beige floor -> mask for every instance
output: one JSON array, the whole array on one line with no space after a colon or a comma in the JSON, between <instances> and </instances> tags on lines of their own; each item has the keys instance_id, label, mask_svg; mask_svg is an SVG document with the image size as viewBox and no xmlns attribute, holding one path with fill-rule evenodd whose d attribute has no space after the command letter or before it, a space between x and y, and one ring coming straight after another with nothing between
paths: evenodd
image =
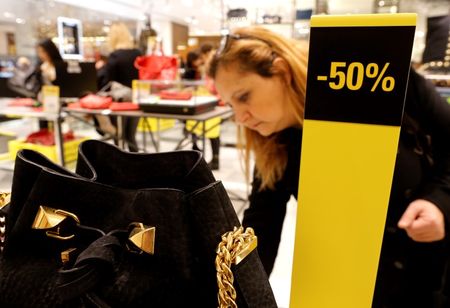
<instances>
[{"instance_id":1,"label":"beige floor","mask_svg":"<svg viewBox=\"0 0 450 308\"><path fill-rule=\"evenodd\" d=\"M296 214L296 201L292 198L288 205L287 214L284 225L280 247L274 270L270 278L270 281L278 303L279 307L289 307L290 283L291 279L292 259L293 252ZM238 215L242 218L242 214L247 202L241 200L247 197L247 187L239 160L239 155L236 149L232 147L222 147L220 155L220 170L214 172L215 176L218 180L222 180L229 193ZM15 133L20 137L26 136L31 131L37 127L37 121L30 119L24 119L0 123L0 133L5 132ZM161 133L161 150L166 151L173 150L182 133L182 125L178 124L172 129ZM235 127L233 123L227 122L222 127L221 139L224 144L235 143ZM69 126L75 129L76 132L84 136L99 137L92 128L77 122L69 122ZM10 190L12 179L12 171L0 170L0 189L6 190ZM211 152L208 142L205 157L207 161L211 158ZM12 163L2 162L0 167L12 167ZM0 149L6 147L5 141L0 139ZM142 146L142 135L138 133L138 140ZM154 151L154 148L148 144L147 147L148 151Z\"/></svg>"}]
</instances>

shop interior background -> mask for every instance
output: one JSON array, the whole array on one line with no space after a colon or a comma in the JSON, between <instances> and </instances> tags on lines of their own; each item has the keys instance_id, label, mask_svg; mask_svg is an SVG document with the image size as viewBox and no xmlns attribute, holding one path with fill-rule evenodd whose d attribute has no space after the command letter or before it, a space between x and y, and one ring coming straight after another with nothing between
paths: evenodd
<instances>
[{"instance_id":1,"label":"shop interior background","mask_svg":"<svg viewBox=\"0 0 450 308\"><path fill-rule=\"evenodd\" d=\"M148 24L149 17L165 55L178 54L184 57L188 51L197 48L204 42L219 42L223 30L246 25L260 25L289 37L307 40L309 35L309 15L314 14L355 14L413 12L418 14L418 21L413 52L413 61L420 62L425 43L427 17L446 15L450 13L450 0L286 0L152 0L1 0L0 17L0 76L12 70L14 61L20 56L25 56L36 61L36 44L42 39L47 38L58 39L57 18L62 17L80 20L82 27L82 39L84 61L94 61L97 56L108 54L107 34L113 22L120 21L126 24L137 39ZM290 264L281 260L292 260L296 212L296 202L291 200L284 226L279 256L271 280L280 307L288 307L289 303ZM245 197L246 184L235 149L226 148L222 152L223 167L215 176ZM223 127L223 142L235 142L235 133L231 122ZM0 187L9 182L11 174L0 172Z\"/></svg>"},{"instance_id":2,"label":"shop interior background","mask_svg":"<svg viewBox=\"0 0 450 308\"><path fill-rule=\"evenodd\" d=\"M57 38L57 18L61 16L81 20L83 27L83 36L84 56L86 60L94 59L95 52L107 53L106 36L112 23L119 20L125 23L137 37L151 16L151 25L156 31L166 54L180 53L192 46L197 46L204 41L216 41L223 29L241 26L259 24L290 37L308 38L308 9L314 13L343 14L351 13L355 14L385 12L415 12L419 15L413 59L419 59L424 46L427 17L447 14L449 10L449 0L361 0L357 1L347 0L285 0L273 1L269 0L249 1L226 0L97 0L2 0L2 8L0 12L0 59L21 55L35 57L35 45L41 38Z\"/></svg>"}]
</instances>

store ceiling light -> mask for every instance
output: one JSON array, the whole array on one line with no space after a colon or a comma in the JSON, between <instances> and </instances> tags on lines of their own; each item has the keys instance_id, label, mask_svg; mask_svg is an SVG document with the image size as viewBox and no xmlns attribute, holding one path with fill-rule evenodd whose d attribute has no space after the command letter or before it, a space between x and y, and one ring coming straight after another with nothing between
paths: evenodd
<instances>
[{"instance_id":1,"label":"store ceiling light","mask_svg":"<svg viewBox=\"0 0 450 308\"><path fill-rule=\"evenodd\" d=\"M13 18L15 15L12 13L8 12L4 12L3 15L5 18Z\"/></svg>"},{"instance_id":2,"label":"store ceiling light","mask_svg":"<svg viewBox=\"0 0 450 308\"><path fill-rule=\"evenodd\" d=\"M184 19L186 23L196 25L199 23L198 19L194 16L187 16L189 17L185 17Z\"/></svg>"},{"instance_id":3,"label":"store ceiling light","mask_svg":"<svg viewBox=\"0 0 450 308\"><path fill-rule=\"evenodd\" d=\"M16 23L21 24L25 24L26 20L25 22L25 19L21 18L16 18Z\"/></svg>"},{"instance_id":4,"label":"store ceiling light","mask_svg":"<svg viewBox=\"0 0 450 308\"><path fill-rule=\"evenodd\" d=\"M189 7L193 7L193 0L182 0L182 5Z\"/></svg>"}]
</instances>

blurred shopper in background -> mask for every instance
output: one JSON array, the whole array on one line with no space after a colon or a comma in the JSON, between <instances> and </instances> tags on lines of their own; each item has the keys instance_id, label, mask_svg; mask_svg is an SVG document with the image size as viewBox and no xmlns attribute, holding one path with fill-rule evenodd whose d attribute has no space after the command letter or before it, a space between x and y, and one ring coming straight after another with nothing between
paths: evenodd
<instances>
[{"instance_id":1,"label":"blurred shopper in background","mask_svg":"<svg viewBox=\"0 0 450 308\"><path fill-rule=\"evenodd\" d=\"M134 47L134 41L128 29L124 23L118 23L111 26L108 36L109 45L112 51L109 56L103 71L103 82L102 87L111 81L116 81L123 85L131 88L133 79L138 79L138 71L134 65L135 59L142 54L138 49ZM122 137L128 146L129 152L137 152L138 148L136 140L136 132L139 118L135 117L122 117ZM117 125L117 119L113 116L111 120L116 127Z\"/></svg>"},{"instance_id":2,"label":"blurred shopper in background","mask_svg":"<svg viewBox=\"0 0 450 308\"><path fill-rule=\"evenodd\" d=\"M212 80L207 75L207 71L214 55L216 51L212 44L207 43L200 45L200 54L203 64L201 68L201 73L204 79L205 79L206 85L208 89L212 94L217 95L217 91ZM208 164L212 170L218 170L220 167L220 135L215 138L210 138L212 153L212 159Z\"/></svg>"},{"instance_id":3,"label":"blurred shopper in background","mask_svg":"<svg viewBox=\"0 0 450 308\"><path fill-rule=\"evenodd\" d=\"M205 69L210 58L205 57L205 53L202 53L203 49L203 44L200 52L196 50L188 52L184 74L183 74L182 78L188 80L199 80L204 78L202 77L206 77L204 73ZM212 159L208 164L211 170L218 170L220 167L219 162L220 142L220 138L219 137L215 138L209 138L211 143L212 155ZM196 134L192 133L193 150L200 150L197 144L197 140L198 138ZM208 50L211 51L211 49Z\"/></svg>"},{"instance_id":4,"label":"blurred shopper in background","mask_svg":"<svg viewBox=\"0 0 450 308\"><path fill-rule=\"evenodd\" d=\"M43 85L59 85L59 80L63 75L67 74L67 65L62 58L56 45L49 39L45 39L40 42L37 46L37 53L40 63L37 69L38 69L40 73L41 79Z\"/></svg>"},{"instance_id":5,"label":"blurred shopper in background","mask_svg":"<svg viewBox=\"0 0 450 308\"><path fill-rule=\"evenodd\" d=\"M186 57L185 69L183 75L182 74L182 79L191 80L200 80L202 77L201 73L200 68L203 65L203 61L198 51L194 50L195 51L189 51Z\"/></svg>"},{"instance_id":6,"label":"blurred shopper in background","mask_svg":"<svg viewBox=\"0 0 450 308\"><path fill-rule=\"evenodd\" d=\"M51 39L44 39L38 43L36 48L39 61L35 73L29 76L29 79L25 82L32 82L35 84L34 89L40 92L42 85L53 85L60 86L60 81L66 77L63 76L67 75L67 63L65 62L60 54L58 49ZM48 121L40 120L39 123L40 128L47 128L48 125ZM38 95L38 100L43 100L39 97Z\"/></svg>"},{"instance_id":7,"label":"blurred shopper in background","mask_svg":"<svg viewBox=\"0 0 450 308\"><path fill-rule=\"evenodd\" d=\"M287 202L291 196L297 197L304 108L305 104L307 60L307 47L262 28L251 27L239 29L224 37L220 46L210 65L209 74L214 80L221 98L234 109L236 120L240 125L246 168L250 170L250 155L254 156L255 164L249 208L244 212L243 225L254 228L258 238L258 251L268 275L272 272L280 240ZM444 225L450 223L450 106L443 101L428 82L412 70L408 90L403 125L391 194L388 214L373 304L374 308L425 307L439 307L438 292L440 288L448 252L444 239L449 237Z\"/></svg>"},{"instance_id":8,"label":"blurred shopper in background","mask_svg":"<svg viewBox=\"0 0 450 308\"><path fill-rule=\"evenodd\" d=\"M205 43L200 46L200 55L202 59L203 64L202 67L202 76L204 76L204 78L208 78L207 73L208 65L211 61L212 60L215 53L216 53L216 49L212 44L208 43Z\"/></svg>"}]
</instances>

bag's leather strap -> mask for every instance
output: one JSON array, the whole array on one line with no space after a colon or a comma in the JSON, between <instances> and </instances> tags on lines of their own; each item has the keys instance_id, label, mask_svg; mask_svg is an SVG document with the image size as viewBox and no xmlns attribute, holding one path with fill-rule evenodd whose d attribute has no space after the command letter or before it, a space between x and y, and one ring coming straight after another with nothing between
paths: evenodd
<instances>
[{"instance_id":1,"label":"bag's leather strap","mask_svg":"<svg viewBox=\"0 0 450 308\"><path fill-rule=\"evenodd\" d=\"M109 233L92 242L87 248L80 253L72 267L60 270L58 284L58 293L63 301L71 300L80 297L85 297L99 307L108 307L108 305L95 294L95 290L104 279L108 279L113 274L118 254L123 251L123 247L118 238L113 233Z\"/></svg>"},{"instance_id":2,"label":"bag's leather strap","mask_svg":"<svg viewBox=\"0 0 450 308\"><path fill-rule=\"evenodd\" d=\"M235 281L235 288L239 290L246 303L249 308L253 307L268 308L276 308L277 306L274 300L273 294L263 267L256 250L255 250L236 266L233 266L232 269Z\"/></svg>"}]
</instances>

